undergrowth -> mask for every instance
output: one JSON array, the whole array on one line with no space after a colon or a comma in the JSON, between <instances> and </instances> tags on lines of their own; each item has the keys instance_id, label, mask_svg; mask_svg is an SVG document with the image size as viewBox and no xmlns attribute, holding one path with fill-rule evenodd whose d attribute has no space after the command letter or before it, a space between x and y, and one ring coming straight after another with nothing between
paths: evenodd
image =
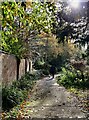
<instances>
[{"instance_id":1,"label":"undergrowth","mask_svg":"<svg viewBox=\"0 0 89 120\"><path fill-rule=\"evenodd\" d=\"M41 77L39 73L37 72L33 74L27 73L26 74L26 75L22 77L22 78L18 80L13 82L11 86L3 86L2 89L2 108L4 111L8 111L15 106L19 104L24 100L27 98L28 94L28 91L29 93L32 89L36 81L37 80Z\"/></svg>"}]
</instances>

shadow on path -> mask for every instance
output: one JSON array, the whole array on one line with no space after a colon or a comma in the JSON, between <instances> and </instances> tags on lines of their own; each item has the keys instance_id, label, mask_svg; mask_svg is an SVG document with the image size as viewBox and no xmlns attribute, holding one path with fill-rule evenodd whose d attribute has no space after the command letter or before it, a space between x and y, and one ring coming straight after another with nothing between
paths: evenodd
<instances>
[{"instance_id":1,"label":"shadow on path","mask_svg":"<svg viewBox=\"0 0 89 120\"><path fill-rule=\"evenodd\" d=\"M58 85L55 78L54 79L52 78L46 77L41 80L37 81L37 83L35 87L32 92L31 98L27 100L28 105L24 108L24 110L28 116L29 115L32 118L56 118L54 117L59 118L84 118L86 117L85 113L82 112L82 109L79 102L77 98L71 95L70 92L69 92L63 87ZM27 112L25 111L27 111L30 110L30 114Z\"/></svg>"}]
</instances>

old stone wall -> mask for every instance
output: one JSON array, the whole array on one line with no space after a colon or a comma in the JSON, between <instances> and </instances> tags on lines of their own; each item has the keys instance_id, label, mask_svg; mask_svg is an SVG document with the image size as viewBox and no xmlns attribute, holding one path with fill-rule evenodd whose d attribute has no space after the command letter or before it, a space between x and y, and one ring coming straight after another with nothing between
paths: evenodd
<instances>
[{"instance_id":1,"label":"old stone wall","mask_svg":"<svg viewBox=\"0 0 89 120\"><path fill-rule=\"evenodd\" d=\"M17 64L16 59L14 55L9 55L4 53L0 53L0 55L1 63L0 63L2 67L1 70L2 73L0 78L2 79L2 84L11 84L13 80L16 80L17 72Z\"/></svg>"},{"instance_id":2,"label":"old stone wall","mask_svg":"<svg viewBox=\"0 0 89 120\"><path fill-rule=\"evenodd\" d=\"M23 59L20 61L19 70L19 80L21 77L22 76L25 74L25 59Z\"/></svg>"},{"instance_id":3,"label":"old stone wall","mask_svg":"<svg viewBox=\"0 0 89 120\"><path fill-rule=\"evenodd\" d=\"M17 79L17 72L18 74L17 69L17 60L15 56L14 55L10 55L6 53L0 52L0 82L1 80L3 85L8 85L12 83L13 81ZM26 65L25 67L25 59L23 59L20 61L19 70L19 77L20 79L22 75L23 76L25 73L26 72L25 69Z\"/></svg>"}]
</instances>

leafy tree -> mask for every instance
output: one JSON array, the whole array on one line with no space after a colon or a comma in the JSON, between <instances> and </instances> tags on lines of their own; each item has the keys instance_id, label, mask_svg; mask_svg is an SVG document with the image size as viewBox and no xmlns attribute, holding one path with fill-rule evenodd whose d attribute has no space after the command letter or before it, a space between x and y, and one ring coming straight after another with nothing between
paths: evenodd
<instances>
[{"instance_id":1,"label":"leafy tree","mask_svg":"<svg viewBox=\"0 0 89 120\"><path fill-rule=\"evenodd\" d=\"M84 18L84 17L80 19L71 24L72 27L73 25L74 30L72 36L72 37L75 41L75 43L81 43L79 44L83 45L87 44L88 46L89 40L89 36L87 26L87 18Z\"/></svg>"},{"instance_id":2,"label":"leafy tree","mask_svg":"<svg viewBox=\"0 0 89 120\"><path fill-rule=\"evenodd\" d=\"M79 9L78 12L74 14L73 11L73 9L69 7L68 3L66 2L57 2L57 8L56 21L53 25L54 27L54 31L53 31L56 35L59 40L59 42L61 42L65 43L65 40L66 42L69 38L70 36L72 40L74 40L75 43L80 43L82 45L88 44L89 42L89 38L88 29L89 23L88 8L89 2L85 3L87 4L85 11L83 10L80 11ZM82 11L84 12L84 16L81 12ZM86 11L87 13L87 15L85 15ZM82 7L81 9L83 9Z\"/></svg>"},{"instance_id":3,"label":"leafy tree","mask_svg":"<svg viewBox=\"0 0 89 120\"><path fill-rule=\"evenodd\" d=\"M2 50L4 50L5 51L13 54L17 56L15 57L21 58L22 58L22 57L24 50L23 46L24 44L24 40L21 38L23 38L23 34L22 34L24 29L26 30L27 27L26 26L25 13L23 7L22 8L20 3L18 8L18 4L15 3L17 2L3 2L1 6L2 8L2 35L1 33L2 37L2 46L1 44Z\"/></svg>"},{"instance_id":4,"label":"leafy tree","mask_svg":"<svg viewBox=\"0 0 89 120\"><path fill-rule=\"evenodd\" d=\"M54 23L53 24L54 29L53 33L55 34L58 39L59 43L62 42L64 45L65 41L69 40L68 39L70 35L71 37L71 34L73 30L73 29L70 24L72 20L73 19L69 19L69 18L71 15L71 11L68 6L67 3L68 2L57 2L56 8L57 6L56 16L55 14L56 18L56 22ZM73 17L74 16L70 17L73 18Z\"/></svg>"},{"instance_id":5,"label":"leafy tree","mask_svg":"<svg viewBox=\"0 0 89 120\"><path fill-rule=\"evenodd\" d=\"M43 31L48 34L51 33L52 28L53 30L53 25L51 24L55 21L54 10L55 12L55 7L54 3L50 3L50 2L47 3L35 2L29 5L31 6L28 9L26 2L2 2L1 8L2 10L2 14L1 18L2 22L2 29L1 33L2 37L2 43L0 47L3 50L9 53L14 54L17 58L17 62L19 65L21 57L22 58L30 58L32 57L34 52L37 50L35 45L36 45L37 35ZM33 50L34 47L36 50ZM19 66L18 64L17 66Z\"/></svg>"}]
</instances>

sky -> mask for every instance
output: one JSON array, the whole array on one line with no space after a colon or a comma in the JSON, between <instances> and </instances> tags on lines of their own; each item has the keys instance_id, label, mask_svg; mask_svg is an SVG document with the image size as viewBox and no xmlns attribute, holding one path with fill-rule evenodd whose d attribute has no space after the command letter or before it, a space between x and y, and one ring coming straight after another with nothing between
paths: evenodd
<instances>
[{"instance_id":1,"label":"sky","mask_svg":"<svg viewBox=\"0 0 89 120\"><path fill-rule=\"evenodd\" d=\"M77 1L84 2L88 2L89 0L79 0ZM69 0L61 0L65 2ZM74 0L76 1L78 0Z\"/></svg>"}]
</instances>

